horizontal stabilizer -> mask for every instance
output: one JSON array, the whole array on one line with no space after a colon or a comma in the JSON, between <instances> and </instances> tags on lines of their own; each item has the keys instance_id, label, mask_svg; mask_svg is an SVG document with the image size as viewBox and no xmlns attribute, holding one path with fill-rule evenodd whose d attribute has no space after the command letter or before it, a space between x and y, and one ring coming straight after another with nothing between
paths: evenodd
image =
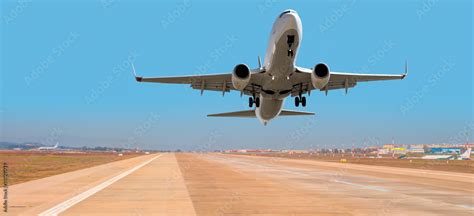
<instances>
[{"instance_id":1,"label":"horizontal stabilizer","mask_svg":"<svg viewBox=\"0 0 474 216\"><path fill-rule=\"evenodd\" d=\"M225 113L212 114L206 115L209 117L233 117L250 118L254 118L256 117L255 110L246 110L244 111L229 112Z\"/></svg>"},{"instance_id":2,"label":"horizontal stabilizer","mask_svg":"<svg viewBox=\"0 0 474 216\"><path fill-rule=\"evenodd\" d=\"M212 114L206 115L209 117L233 117L248 118L252 118L256 117L255 110L246 110L244 111L229 112L225 113ZM292 116L311 115L315 115L315 113L309 112L298 111L288 110L282 110L279 116Z\"/></svg>"},{"instance_id":3,"label":"horizontal stabilizer","mask_svg":"<svg viewBox=\"0 0 474 216\"><path fill-rule=\"evenodd\" d=\"M278 115L281 116L292 116L309 115L315 115L315 113L309 112L298 111L290 110L282 110L280 114Z\"/></svg>"}]
</instances>

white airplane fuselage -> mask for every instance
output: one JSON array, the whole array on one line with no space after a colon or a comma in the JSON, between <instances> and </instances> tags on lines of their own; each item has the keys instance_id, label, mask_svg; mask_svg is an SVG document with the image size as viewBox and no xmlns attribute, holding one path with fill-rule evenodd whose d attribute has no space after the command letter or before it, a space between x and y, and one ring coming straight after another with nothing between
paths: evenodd
<instances>
[{"instance_id":1,"label":"white airplane fuselage","mask_svg":"<svg viewBox=\"0 0 474 216\"><path fill-rule=\"evenodd\" d=\"M53 146L47 147L40 147L37 149L41 151L42 150L54 150L58 148L59 143L57 143Z\"/></svg>"},{"instance_id":2,"label":"white airplane fuselage","mask_svg":"<svg viewBox=\"0 0 474 216\"><path fill-rule=\"evenodd\" d=\"M302 23L298 14L292 10L285 10L276 20L271 31L268 47L265 55L263 67L265 68L267 76L265 76L264 83L262 86L260 106L256 108L255 112L257 117L263 124L267 124L270 120L278 116L282 110L285 98L289 96L292 88L291 77L295 70L295 61L302 37ZM265 92L271 92L275 94L268 94Z\"/></svg>"}]
</instances>

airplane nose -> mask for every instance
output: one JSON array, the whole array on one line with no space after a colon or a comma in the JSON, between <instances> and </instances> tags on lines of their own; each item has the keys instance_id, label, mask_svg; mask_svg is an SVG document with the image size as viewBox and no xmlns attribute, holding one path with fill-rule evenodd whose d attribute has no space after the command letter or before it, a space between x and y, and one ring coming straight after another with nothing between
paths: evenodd
<instances>
[{"instance_id":1,"label":"airplane nose","mask_svg":"<svg viewBox=\"0 0 474 216\"><path fill-rule=\"evenodd\" d=\"M291 20L295 19L295 16L296 14L292 12L289 12L287 13L281 15L283 16L279 17L286 20L290 19L288 20Z\"/></svg>"},{"instance_id":2,"label":"airplane nose","mask_svg":"<svg viewBox=\"0 0 474 216\"><path fill-rule=\"evenodd\" d=\"M294 26L298 26L298 25L300 22L300 18L298 14L295 11L291 10L287 10L280 15L280 19L285 23L287 23L287 25Z\"/></svg>"}]
</instances>

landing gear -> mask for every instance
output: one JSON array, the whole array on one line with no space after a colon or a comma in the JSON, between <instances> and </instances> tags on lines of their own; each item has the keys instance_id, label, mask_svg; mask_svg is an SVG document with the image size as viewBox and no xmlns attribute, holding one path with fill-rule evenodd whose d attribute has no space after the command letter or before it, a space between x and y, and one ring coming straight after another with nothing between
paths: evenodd
<instances>
[{"instance_id":1,"label":"landing gear","mask_svg":"<svg viewBox=\"0 0 474 216\"><path fill-rule=\"evenodd\" d=\"M306 105L306 97L302 96L297 96L299 97L295 97L295 105L297 108L298 106L299 108L300 102L303 107L307 106Z\"/></svg>"},{"instance_id":2,"label":"landing gear","mask_svg":"<svg viewBox=\"0 0 474 216\"><path fill-rule=\"evenodd\" d=\"M295 36L293 35L287 35L287 43L289 48L288 51L287 55L290 57L293 57L294 55L294 53L292 49L292 46L295 41Z\"/></svg>"},{"instance_id":3,"label":"landing gear","mask_svg":"<svg viewBox=\"0 0 474 216\"><path fill-rule=\"evenodd\" d=\"M253 84L252 87L252 97L249 97L249 107L253 107L253 105L254 103L257 108L260 107L260 98L256 96L256 94L255 89Z\"/></svg>"},{"instance_id":4,"label":"landing gear","mask_svg":"<svg viewBox=\"0 0 474 216\"><path fill-rule=\"evenodd\" d=\"M287 44L291 46L294 42L295 40L295 35L287 35Z\"/></svg>"},{"instance_id":5,"label":"landing gear","mask_svg":"<svg viewBox=\"0 0 474 216\"><path fill-rule=\"evenodd\" d=\"M260 99L259 97L255 97L255 100L253 97L249 97L249 107L253 107L254 103L256 107L259 107L260 105Z\"/></svg>"}]
</instances>

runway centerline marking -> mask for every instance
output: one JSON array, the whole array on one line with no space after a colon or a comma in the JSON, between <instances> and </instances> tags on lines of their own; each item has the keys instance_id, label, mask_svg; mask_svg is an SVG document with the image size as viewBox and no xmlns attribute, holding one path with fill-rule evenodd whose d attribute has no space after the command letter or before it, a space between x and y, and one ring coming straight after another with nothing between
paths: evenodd
<instances>
[{"instance_id":1,"label":"runway centerline marking","mask_svg":"<svg viewBox=\"0 0 474 216\"><path fill-rule=\"evenodd\" d=\"M114 177L109 179L94 187L63 202L39 214L39 216L45 216L58 215L58 214L63 212L71 207L84 200L114 183L139 169L148 164L154 160L162 156L161 154L141 164Z\"/></svg>"}]
</instances>

